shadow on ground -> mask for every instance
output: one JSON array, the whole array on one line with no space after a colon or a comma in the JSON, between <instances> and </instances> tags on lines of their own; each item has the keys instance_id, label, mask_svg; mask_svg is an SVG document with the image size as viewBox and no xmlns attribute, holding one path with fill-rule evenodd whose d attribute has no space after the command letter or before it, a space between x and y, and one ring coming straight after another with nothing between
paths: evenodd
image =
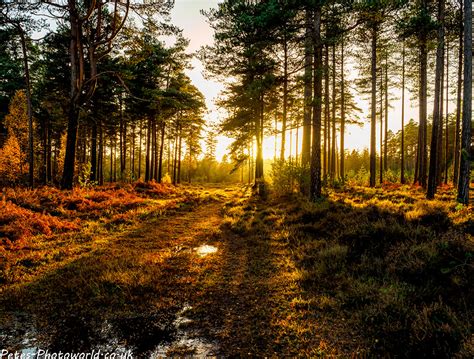
<instances>
[{"instance_id":1,"label":"shadow on ground","mask_svg":"<svg viewBox=\"0 0 474 359\"><path fill-rule=\"evenodd\" d=\"M394 209L384 202L361 206L331 199L312 205L297 196L274 198L264 201L243 192L226 203L219 201L145 225L136 232L108 240L101 248L31 283L6 292L1 301L3 324L0 346L16 349L44 346L52 350L85 351L97 348L115 352L129 350L139 357L157 355L280 356L353 356L448 357L470 353L472 306L473 249L466 239L472 229L472 220L455 225L448 214L441 209L416 211L411 207ZM214 249L203 255L198 249L204 245Z\"/></svg>"}]
</instances>

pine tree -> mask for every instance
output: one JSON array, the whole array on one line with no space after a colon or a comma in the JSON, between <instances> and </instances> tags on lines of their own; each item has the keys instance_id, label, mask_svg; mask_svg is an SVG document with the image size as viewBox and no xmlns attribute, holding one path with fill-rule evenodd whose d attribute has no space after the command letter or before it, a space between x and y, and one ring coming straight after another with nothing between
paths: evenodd
<instances>
[{"instance_id":1,"label":"pine tree","mask_svg":"<svg viewBox=\"0 0 474 359\"><path fill-rule=\"evenodd\" d=\"M470 160L472 155L471 151L472 139L471 125L472 121L472 0L464 0L464 68L462 124L461 149L460 166L457 201L468 206L469 202L470 170Z\"/></svg>"}]
</instances>

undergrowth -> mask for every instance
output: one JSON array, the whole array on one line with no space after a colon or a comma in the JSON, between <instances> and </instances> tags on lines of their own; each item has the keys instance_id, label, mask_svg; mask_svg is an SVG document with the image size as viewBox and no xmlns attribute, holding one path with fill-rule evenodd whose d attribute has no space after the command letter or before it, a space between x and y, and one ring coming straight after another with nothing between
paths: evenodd
<instances>
[{"instance_id":1,"label":"undergrowth","mask_svg":"<svg viewBox=\"0 0 474 359\"><path fill-rule=\"evenodd\" d=\"M139 181L128 185L114 184L100 187L78 188L68 191L64 191L51 187L43 187L33 190L22 188L9 188L3 190L3 197L0 203L0 292L3 285L18 284L40 273L44 269L64 260L69 260L84 251L90 250L90 245L94 238L104 237L113 232L119 232L148 219L161 215L166 212L179 209L190 208L205 201L213 200L212 195L193 187L175 187L171 185L152 182L147 183Z\"/></svg>"},{"instance_id":2,"label":"undergrowth","mask_svg":"<svg viewBox=\"0 0 474 359\"><path fill-rule=\"evenodd\" d=\"M269 203L258 202L235 204L227 210L226 224L238 235L248 237L260 237L255 246L261 241L285 248L272 260L279 269L273 269L274 276L292 278L296 283L291 301L292 307L281 305L275 315L281 318L293 318L295 328L289 329L289 324L282 322L270 331L277 337L293 337L294 352L282 352L289 355L305 353L312 356L327 355L410 357L474 357L472 318L474 298L473 281L474 273L473 208L455 206L453 199L453 191L450 187L441 188L436 201L426 201L422 190L416 187L391 185L373 189L355 186L329 192L327 198L317 203L312 203L298 195L274 196ZM276 346L270 337L269 348Z\"/></svg>"}]
</instances>

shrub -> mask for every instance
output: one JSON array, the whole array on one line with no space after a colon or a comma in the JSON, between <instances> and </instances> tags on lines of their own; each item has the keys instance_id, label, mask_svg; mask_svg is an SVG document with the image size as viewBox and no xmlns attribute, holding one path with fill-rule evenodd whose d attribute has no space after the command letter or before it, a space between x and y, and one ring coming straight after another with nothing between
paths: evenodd
<instances>
[{"instance_id":1,"label":"shrub","mask_svg":"<svg viewBox=\"0 0 474 359\"><path fill-rule=\"evenodd\" d=\"M1 244L8 246L12 246L16 247L24 245L29 237L39 234L51 235L55 232L61 232L69 230L74 230L78 229L77 223L59 219L48 214L36 213L18 206L10 202L2 203L0 205L0 236Z\"/></svg>"},{"instance_id":2,"label":"shrub","mask_svg":"<svg viewBox=\"0 0 474 359\"><path fill-rule=\"evenodd\" d=\"M416 313L411 326L410 337L410 345L412 357L422 358L443 357L453 357L455 353L459 350L462 340L467 335L468 330L457 317L451 308L447 306L440 301L432 304L422 306L421 310Z\"/></svg>"},{"instance_id":3,"label":"shrub","mask_svg":"<svg viewBox=\"0 0 474 359\"><path fill-rule=\"evenodd\" d=\"M273 189L275 193L282 195L292 193L300 188L305 188L309 183L309 173L308 168L295 163L295 161L285 161L277 160L272 163L271 174Z\"/></svg>"}]
</instances>

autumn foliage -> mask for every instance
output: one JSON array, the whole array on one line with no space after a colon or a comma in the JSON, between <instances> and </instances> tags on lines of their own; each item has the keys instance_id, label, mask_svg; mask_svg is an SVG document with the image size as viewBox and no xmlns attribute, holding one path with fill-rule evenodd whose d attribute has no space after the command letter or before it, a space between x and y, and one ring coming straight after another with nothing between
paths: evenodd
<instances>
[{"instance_id":1,"label":"autumn foliage","mask_svg":"<svg viewBox=\"0 0 474 359\"><path fill-rule=\"evenodd\" d=\"M131 185L122 186L116 185L86 189L77 188L71 191L62 191L53 187L44 187L34 190L21 188L11 189L4 189L3 198L0 204L0 247L7 248L19 248L25 246L31 238L37 235L51 236L55 234L79 230L85 221L96 221L118 223L133 219L136 214L135 210L148 204L150 198L172 198L177 192L172 186L163 184L137 182Z\"/></svg>"}]
</instances>

